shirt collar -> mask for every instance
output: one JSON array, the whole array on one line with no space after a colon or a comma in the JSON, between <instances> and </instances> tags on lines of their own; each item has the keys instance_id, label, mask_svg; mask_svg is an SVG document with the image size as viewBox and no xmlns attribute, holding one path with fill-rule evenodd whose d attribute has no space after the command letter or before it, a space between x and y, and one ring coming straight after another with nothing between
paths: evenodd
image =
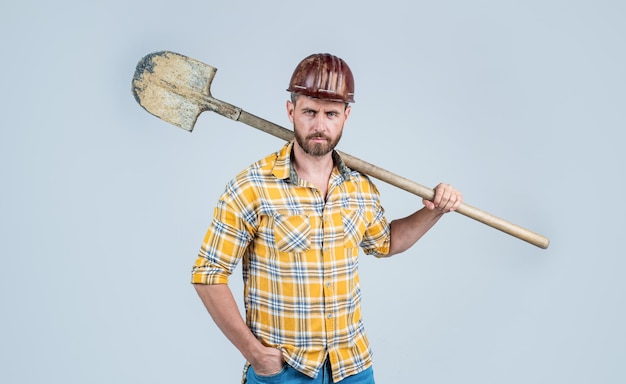
<instances>
[{"instance_id":1,"label":"shirt collar","mask_svg":"<svg viewBox=\"0 0 626 384\"><path fill-rule=\"evenodd\" d=\"M272 174L279 179L290 179L291 184L298 185L299 183L299 179L292 162L293 144L293 140L283 146L277 154L277 157L272 170ZM337 152L333 150L332 155L333 161L336 168L342 176L344 180L350 179L351 169L347 167Z\"/></svg>"}]
</instances>

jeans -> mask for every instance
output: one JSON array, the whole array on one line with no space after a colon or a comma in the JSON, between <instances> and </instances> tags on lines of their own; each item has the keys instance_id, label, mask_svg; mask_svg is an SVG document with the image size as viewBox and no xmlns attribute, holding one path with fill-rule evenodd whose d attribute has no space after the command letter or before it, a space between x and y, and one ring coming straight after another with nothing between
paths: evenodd
<instances>
[{"instance_id":1,"label":"jeans","mask_svg":"<svg viewBox=\"0 0 626 384\"><path fill-rule=\"evenodd\" d=\"M251 366L248 369L246 375L246 384L280 384L284 383L293 384L333 384L330 363L327 361L324 367L319 373L317 377L313 379L303 374L286 364L285 364L280 372L271 376L257 376ZM340 381L339 384L375 384L372 366L364 371L352 376L350 376Z\"/></svg>"}]
</instances>

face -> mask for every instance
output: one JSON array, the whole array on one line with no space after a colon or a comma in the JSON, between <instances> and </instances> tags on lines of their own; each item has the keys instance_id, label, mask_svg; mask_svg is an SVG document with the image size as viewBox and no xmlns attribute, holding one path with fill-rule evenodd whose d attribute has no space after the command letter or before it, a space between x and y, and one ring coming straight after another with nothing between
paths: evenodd
<instances>
[{"instance_id":1,"label":"face","mask_svg":"<svg viewBox=\"0 0 626 384\"><path fill-rule=\"evenodd\" d=\"M293 123L296 143L306 153L315 157L321 157L326 155L332 151L338 143L341 137L344 124L350 115L351 106L346 107L345 103L328 101L301 96L299 96L294 104L290 101L287 102L287 109L290 120Z\"/></svg>"}]
</instances>

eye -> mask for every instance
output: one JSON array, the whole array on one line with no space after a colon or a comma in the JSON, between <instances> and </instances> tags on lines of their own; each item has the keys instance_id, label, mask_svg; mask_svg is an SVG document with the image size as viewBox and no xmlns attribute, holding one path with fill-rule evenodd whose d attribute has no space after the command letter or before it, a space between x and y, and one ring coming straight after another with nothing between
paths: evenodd
<instances>
[{"instance_id":1,"label":"eye","mask_svg":"<svg viewBox=\"0 0 626 384\"><path fill-rule=\"evenodd\" d=\"M327 112L327 116L333 118L333 117L337 117L339 115L338 112L331 111L333 112Z\"/></svg>"}]
</instances>

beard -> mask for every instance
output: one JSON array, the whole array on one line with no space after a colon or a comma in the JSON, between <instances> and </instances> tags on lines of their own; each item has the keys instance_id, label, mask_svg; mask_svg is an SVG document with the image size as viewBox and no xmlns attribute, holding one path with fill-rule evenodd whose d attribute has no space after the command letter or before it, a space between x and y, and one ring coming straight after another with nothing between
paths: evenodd
<instances>
[{"instance_id":1,"label":"beard","mask_svg":"<svg viewBox=\"0 0 626 384\"><path fill-rule=\"evenodd\" d=\"M334 139L322 133L316 133L306 136L306 137L302 135L296 130L294 125L294 132L295 140L304 151L306 153L312 156L317 157L321 157L333 151L336 146L341 139L342 133L340 132L338 136ZM321 138L325 140L325 142L312 142L313 139L318 139Z\"/></svg>"}]
</instances>

